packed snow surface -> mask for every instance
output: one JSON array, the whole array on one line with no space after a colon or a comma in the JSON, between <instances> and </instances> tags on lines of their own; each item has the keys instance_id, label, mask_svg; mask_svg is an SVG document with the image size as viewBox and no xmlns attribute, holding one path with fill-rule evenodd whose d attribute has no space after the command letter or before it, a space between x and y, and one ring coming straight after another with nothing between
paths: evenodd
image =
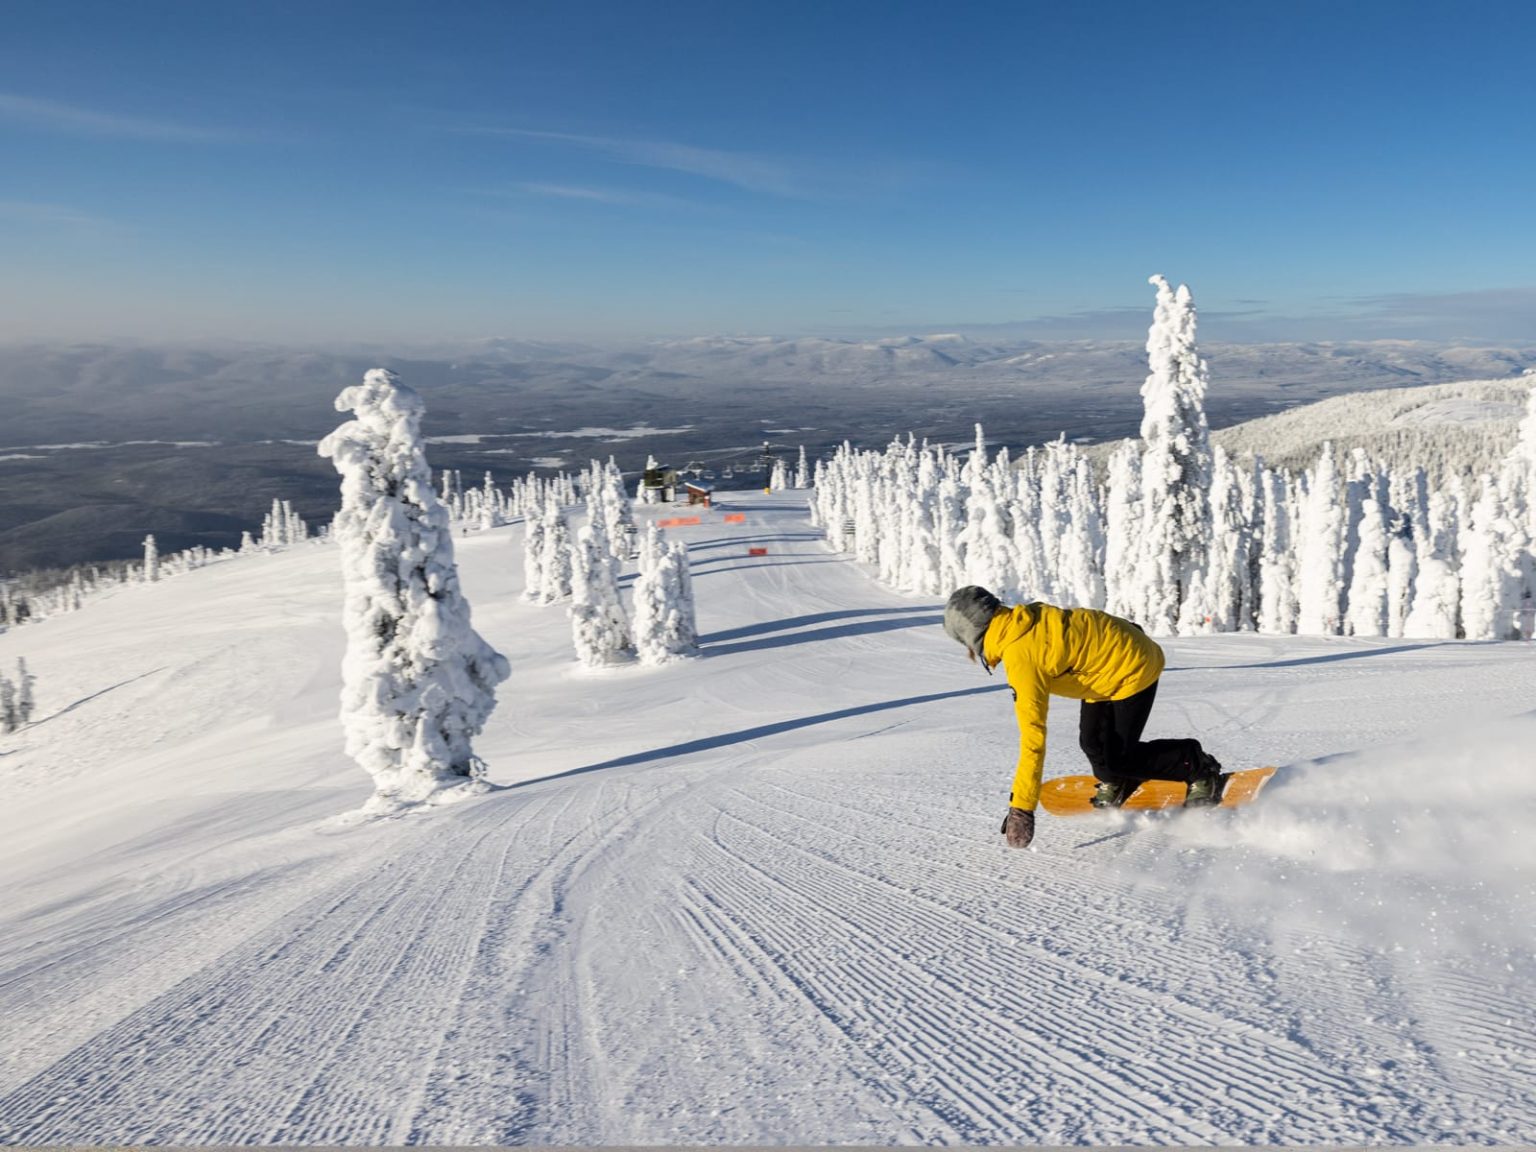
<instances>
[{"instance_id":1,"label":"packed snow surface","mask_svg":"<svg viewBox=\"0 0 1536 1152\"><path fill-rule=\"evenodd\" d=\"M1008 693L941 634L938 603L885 591L807 526L802 495L728 497L696 527L668 530L689 545L703 656L664 667L579 671L564 610L522 602L521 525L459 538L456 549L476 628L512 661L512 676L477 747L502 790L457 805L374 822L337 820L367 800L371 782L340 750L340 559L320 544L218 564L0 636L0 663L24 655L38 678L39 722L0 741L0 1020L0 1137L10 1143L1176 1143L1536 1142L1536 839L1536 645L1229 635L1173 640L1149 736L1198 734L1228 766L1280 765L1259 805L1235 812L1047 818L1030 852L1006 850L998 833L1017 746ZM1072 702L1056 702L1046 774L1082 771Z\"/></svg>"}]
</instances>

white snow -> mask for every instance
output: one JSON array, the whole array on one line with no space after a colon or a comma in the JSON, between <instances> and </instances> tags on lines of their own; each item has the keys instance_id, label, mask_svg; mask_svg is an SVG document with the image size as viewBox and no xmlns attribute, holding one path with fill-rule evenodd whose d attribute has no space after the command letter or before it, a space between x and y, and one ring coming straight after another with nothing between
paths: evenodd
<instances>
[{"instance_id":1,"label":"white snow","mask_svg":"<svg viewBox=\"0 0 1536 1152\"><path fill-rule=\"evenodd\" d=\"M339 555L330 545L253 555L105 596L83 610L0 634L0 668L24 656L37 678L38 721L0 740L0 1020L0 1134L8 1143L585 1144L1198 1144L1531 1143L1536 1136L1536 931L1535 645L1233 634L1174 639L1149 735L1197 734L1228 766L1281 765L1259 805L1237 812L1042 820L1033 850L1009 851L998 834L1017 737L1005 685L982 675L941 632L937 598L901 596L825 546L805 518L803 494L725 494L698 526L667 529L690 549L702 658L581 675L565 610L522 599L521 525L475 533L454 543L476 627L514 668L476 748L503 789L456 806L342 829L329 820L366 800L372 781L344 756L337 714L343 641ZM1056 702L1046 773L1083 771L1071 701Z\"/></svg>"}]
</instances>

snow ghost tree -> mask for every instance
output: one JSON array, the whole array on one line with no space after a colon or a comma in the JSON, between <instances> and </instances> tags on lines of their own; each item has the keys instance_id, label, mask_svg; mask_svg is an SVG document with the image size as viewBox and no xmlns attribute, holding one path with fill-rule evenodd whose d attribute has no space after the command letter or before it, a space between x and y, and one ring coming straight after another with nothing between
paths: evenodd
<instances>
[{"instance_id":1,"label":"snow ghost tree","mask_svg":"<svg viewBox=\"0 0 1536 1152\"><path fill-rule=\"evenodd\" d=\"M524 556L523 560L524 580L523 600L536 601L540 598L544 584L545 521L541 512L529 512L525 517Z\"/></svg>"},{"instance_id":2,"label":"snow ghost tree","mask_svg":"<svg viewBox=\"0 0 1536 1152\"><path fill-rule=\"evenodd\" d=\"M347 632L341 711L348 753L375 779L376 793L368 808L384 811L427 800L480 779L484 767L470 746L494 708L496 686L509 675L508 662L472 629L469 604L460 591L448 514L433 488L420 431L423 401L391 372L377 368L337 397L336 408L356 414L319 443L319 453L333 460L341 476L342 505L331 530L340 547L345 587L344 620Z\"/></svg>"},{"instance_id":3,"label":"snow ghost tree","mask_svg":"<svg viewBox=\"0 0 1536 1152\"><path fill-rule=\"evenodd\" d=\"M622 662L632 650L629 625L622 606L617 580L617 568L598 520L579 531L573 544L571 617L574 644L578 660L590 667L599 667Z\"/></svg>"},{"instance_id":4,"label":"snow ghost tree","mask_svg":"<svg viewBox=\"0 0 1536 1152\"><path fill-rule=\"evenodd\" d=\"M1149 374L1141 391L1145 406L1140 435L1145 445L1140 473L1143 517L1137 582L1142 599L1137 618L1154 633L1168 634L1175 630L1182 602L1196 575L1206 566L1210 531L1209 499L1211 460L1208 425L1203 406L1208 385L1206 366L1197 353L1195 341L1196 315L1190 292L1183 284L1175 292L1161 275L1149 278L1157 290L1157 306L1148 338Z\"/></svg>"},{"instance_id":5,"label":"snow ghost tree","mask_svg":"<svg viewBox=\"0 0 1536 1152\"><path fill-rule=\"evenodd\" d=\"M687 656L697 649L697 634L692 586L685 544L667 541L653 522L647 529L642 543L633 595L634 645L641 664L659 665Z\"/></svg>"},{"instance_id":6,"label":"snow ghost tree","mask_svg":"<svg viewBox=\"0 0 1536 1152\"><path fill-rule=\"evenodd\" d=\"M535 601L544 604L550 604L569 598L572 593L570 528L557 496L551 493L546 502L543 512L540 571L543 580Z\"/></svg>"},{"instance_id":7,"label":"snow ghost tree","mask_svg":"<svg viewBox=\"0 0 1536 1152\"><path fill-rule=\"evenodd\" d=\"M36 677L29 671L25 658L18 657L17 666L16 699L16 714L20 724L25 725L31 723L35 707L35 685Z\"/></svg>"},{"instance_id":8,"label":"snow ghost tree","mask_svg":"<svg viewBox=\"0 0 1536 1152\"><path fill-rule=\"evenodd\" d=\"M159 554L154 535L146 535L143 545L144 549L143 578L145 582L155 582L159 580L160 573L159 566Z\"/></svg>"}]
</instances>

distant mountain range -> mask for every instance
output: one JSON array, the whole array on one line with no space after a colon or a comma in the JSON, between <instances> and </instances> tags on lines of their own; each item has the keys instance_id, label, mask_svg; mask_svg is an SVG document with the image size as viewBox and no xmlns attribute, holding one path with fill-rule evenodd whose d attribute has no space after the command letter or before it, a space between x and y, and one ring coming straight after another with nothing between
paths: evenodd
<instances>
[{"instance_id":1,"label":"distant mountain range","mask_svg":"<svg viewBox=\"0 0 1536 1152\"><path fill-rule=\"evenodd\" d=\"M993 444L1021 447L1058 436L1092 442L1132 435L1139 425L1146 353L1138 342L1047 343L933 334L879 338L715 336L607 346L497 339L424 348L309 350L265 348L0 345L0 572L135 555L151 531L164 549L234 545L241 527L256 527L274 498L290 499L307 519L324 520L335 505L336 477L312 444L342 421L333 398L372 366L387 365L425 396L433 466L505 478L534 469L572 468L613 455L624 470L636 471L650 453L666 460L726 464L755 455L764 441L817 455L845 439L876 446L904 434L966 444L980 421ZM1536 347L1452 346L1404 342L1206 346L1212 382L1206 410L1217 428L1332 396L1383 387L1511 377L1536 364Z\"/></svg>"}]
</instances>

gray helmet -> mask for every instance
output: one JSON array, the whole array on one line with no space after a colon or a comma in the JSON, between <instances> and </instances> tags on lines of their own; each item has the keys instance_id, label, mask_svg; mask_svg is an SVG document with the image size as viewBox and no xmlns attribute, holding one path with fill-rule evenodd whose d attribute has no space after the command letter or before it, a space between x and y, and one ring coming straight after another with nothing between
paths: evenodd
<instances>
[{"instance_id":1,"label":"gray helmet","mask_svg":"<svg viewBox=\"0 0 1536 1152\"><path fill-rule=\"evenodd\" d=\"M992 619L1004 607L996 596L980 586L970 585L958 589L951 594L945 607L943 626L946 633L965 647L986 665L983 650L984 637Z\"/></svg>"}]
</instances>

